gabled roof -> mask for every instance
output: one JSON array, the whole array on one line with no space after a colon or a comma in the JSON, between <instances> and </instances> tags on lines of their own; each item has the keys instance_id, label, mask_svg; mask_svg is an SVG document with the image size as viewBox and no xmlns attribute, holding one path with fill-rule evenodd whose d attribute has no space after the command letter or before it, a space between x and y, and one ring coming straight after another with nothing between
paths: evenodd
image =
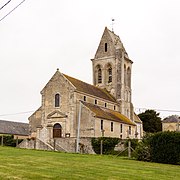
<instances>
[{"instance_id":1,"label":"gabled roof","mask_svg":"<svg viewBox=\"0 0 180 180\"><path fill-rule=\"evenodd\" d=\"M23 135L28 136L29 134L29 124L25 123L18 122L14 122L10 121L0 120L0 134L4 134L17 135Z\"/></svg>"},{"instance_id":2,"label":"gabled roof","mask_svg":"<svg viewBox=\"0 0 180 180\"><path fill-rule=\"evenodd\" d=\"M74 78L67 75L63 74L75 87L77 91L85 93L91 95L104 99L109 101L116 102L115 98L105 89L101 89L93 85L91 85L80 80Z\"/></svg>"},{"instance_id":3,"label":"gabled roof","mask_svg":"<svg viewBox=\"0 0 180 180\"><path fill-rule=\"evenodd\" d=\"M166 118L161 122L166 123L175 123L180 122L180 119L178 117L174 116L170 116Z\"/></svg>"},{"instance_id":4,"label":"gabled roof","mask_svg":"<svg viewBox=\"0 0 180 180\"><path fill-rule=\"evenodd\" d=\"M110 109L101 107L90 103L84 102L81 103L86 106L89 109L95 114L95 117L109 120L118 122L126 124L133 125L135 126L135 123L133 122L128 118L117 111L111 110Z\"/></svg>"}]
</instances>

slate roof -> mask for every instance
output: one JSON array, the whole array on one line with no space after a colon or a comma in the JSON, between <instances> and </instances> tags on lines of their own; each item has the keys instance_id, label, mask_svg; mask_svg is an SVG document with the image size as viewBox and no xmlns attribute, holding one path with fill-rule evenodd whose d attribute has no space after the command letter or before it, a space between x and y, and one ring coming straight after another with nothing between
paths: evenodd
<instances>
[{"instance_id":1,"label":"slate roof","mask_svg":"<svg viewBox=\"0 0 180 180\"><path fill-rule=\"evenodd\" d=\"M90 95L96 96L100 98L105 99L109 101L116 102L115 98L105 89L101 89L95 86L84 82L80 80L74 78L67 75L63 74L76 88L76 90Z\"/></svg>"},{"instance_id":2,"label":"slate roof","mask_svg":"<svg viewBox=\"0 0 180 180\"><path fill-rule=\"evenodd\" d=\"M126 124L133 125L135 126L135 123L133 122L125 116L118 112L113 110L107 109L109 108L104 108L90 103L84 102L81 103L83 104L88 108L94 113L95 113L95 117L109 120L118 122Z\"/></svg>"},{"instance_id":3,"label":"slate roof","mask_svg":"<svg viewBox=\"0 0 180 180\"><path fill-rule=\"evenodd\" d=\"M28 123L14 122L10 121L0 120L0 134L4 134L17 135L29 135L29 125Z\"/></svg>"},{"instance_id":4,"label":"slate roof","mask_svg":"<svg viewBox=\"0 0 180 180\"><path fill-rule=\"evenodd\" d=\"M179 120L178 117L174 116L171 116L166 118L161 122L166 123L175 123L180 122L180 118Z\"/></svg>"}]
</instances>

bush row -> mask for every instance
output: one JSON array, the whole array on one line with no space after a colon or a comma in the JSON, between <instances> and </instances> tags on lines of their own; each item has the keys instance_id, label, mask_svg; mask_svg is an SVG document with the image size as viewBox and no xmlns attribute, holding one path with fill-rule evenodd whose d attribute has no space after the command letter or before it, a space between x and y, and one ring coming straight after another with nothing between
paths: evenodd
<instances>
[{"instance_id":1,"label":"bush row","mask_svg":"<svg viewBox=\"0 0 180 180\"><path fill-rule=\"evenodd\" d=\"M118 138L102 137L98 137L100 138L92 138L91 142L92 144L93 149L96 154L100 154L101 148L101 140L102 142L102 153L105 154L114 154L114 149L116 144L117 145L120 141L120 139Z\"/></svg>"},{"instance_id":2,"label":"bush row","mask_svg":"<svg viewBox=\"0 0 180 180\"><path fill-rule=\"evenodd\" d=\"M174 164L180 164L180 132L172 132L166 131L168 132L159 132L154 134L150 134L144 137L142 141L142 142L139 143L136 149L136 158L139 160L145 161L149 161L161 163Z\"/></svg>"},{"instance_id":3,"label":"bush row","mask_svg":"<svg viewBox=\"0 0 180 180\"><path fill-rule=\"evenodd\" d=\"M5 146L9 146L16 147L16 139L13 138L13 135L5 135L7 136L3 136L3 145ZM23 141L19 139L18 140L18 144ZM0 142L1 144L2 137L1 135L0 138Z\"/></svg>"}]
</instances>

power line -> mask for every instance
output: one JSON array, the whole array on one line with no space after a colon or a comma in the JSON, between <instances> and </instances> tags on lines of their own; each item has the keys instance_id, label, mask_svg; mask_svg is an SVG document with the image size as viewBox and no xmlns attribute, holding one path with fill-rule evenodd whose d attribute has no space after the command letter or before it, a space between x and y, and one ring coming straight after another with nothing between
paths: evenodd
<instances>
[{"instance_id":1,"label":"power line","mask_svg":"<svg viewBox=\"0 0 180 180\"><path fill-rule=\"evenodd\" d=\"M23 3L26 1L24 0L22 1L14 8L8 13L0 19L0 21L1 21L7 17L9 15L16 9Z\"/></svg>"},{"instance_id":2,"label":"power line","mask_svg":"<svg viewBox=\"0 0 180 180\"><path fill-rule=\"evenodd\" d=\"M21 112L8 114L0 114L0 117L5 116L17 115L31 113L35 111L27 111L25 112Z\"/></svg>"},{"instance_id":3,"label":"power line","mask_svg":"<svg viewBox=\"0 0 180 180\"><path fill-rule=\"evenodd\" d=\"M7 4L9 4L11 0L10 0L4 4L0 9L0 10L4 8Z\"/></svg>"},{"instance_id":4,"label":"power line","mask_svg":"<svg viewBox=\"0 0 180 180\"><path fill-rule=\"evenodd\" d=\"M146 108L136 108L134 109L141 110L150 110L151 109L152 110L166 112L178 112L179 114L180 110L170 110L164 109L160 109Z\"/></svg>"}]
</instances>

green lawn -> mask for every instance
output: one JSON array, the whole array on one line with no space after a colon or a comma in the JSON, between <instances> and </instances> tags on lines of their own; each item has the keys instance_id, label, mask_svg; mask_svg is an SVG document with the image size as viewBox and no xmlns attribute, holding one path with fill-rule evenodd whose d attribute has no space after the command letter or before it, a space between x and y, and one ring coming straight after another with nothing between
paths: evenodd
<instances>
[{"instance_id":1,"label":"green lawn","mask_svg":"<svg viewBox=\"0 0 180 180\"><path fill-rule=\"evenodd\" d=\"M89 155L73 154L54 152L43 151L29 150L6 147L0 147L0 180L7 179L38 179L36 180L45 179L96 179L94 180L104 179L113 180L111 179L132 180L147 180L151 179L164 180L180 180L180 166L162 164L142 162L137 161L133 160L129 160L126 158L111 156Z\"/></svg>"}]
</instances>

